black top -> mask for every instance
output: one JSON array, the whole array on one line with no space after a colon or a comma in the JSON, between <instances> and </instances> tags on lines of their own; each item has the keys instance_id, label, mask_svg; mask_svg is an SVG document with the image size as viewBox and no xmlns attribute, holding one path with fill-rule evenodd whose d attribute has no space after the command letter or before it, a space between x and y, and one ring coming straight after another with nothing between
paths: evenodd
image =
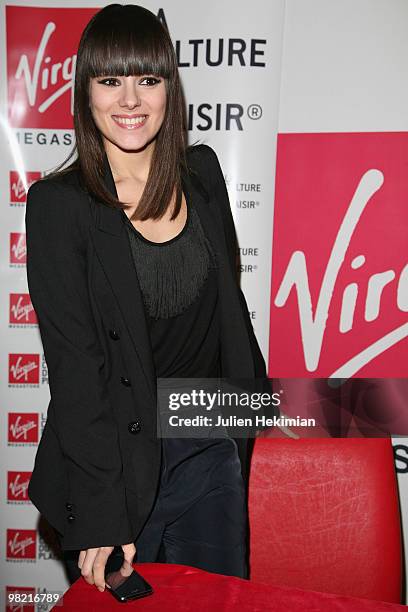
<instances>
[{"instance_id":1,"label":"black top","mask_svg":"<svg viewBox=\"0 0 408 612\"><path fill-rule=\"evenodd\" d=\"M191 202L187 200L187 220L181 232L170 240L159 243L148 240L136 229L122 210L128 233L133 258L143 298L150 334L157 377L219 377L219 326L217 280L217 266L215 254L209 241L205 235L197 212Z\"/></svg>"}]
</instances>

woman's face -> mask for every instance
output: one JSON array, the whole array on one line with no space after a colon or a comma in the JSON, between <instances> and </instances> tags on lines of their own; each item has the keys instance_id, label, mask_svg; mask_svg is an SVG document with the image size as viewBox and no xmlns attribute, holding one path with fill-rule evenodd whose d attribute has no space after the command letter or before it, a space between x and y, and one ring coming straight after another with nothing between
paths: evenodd
<instances>
[{"instance_id":1,"label":"woman's face","mask_svg":"<svg viewBox=\"0 0 408 612\"><path fill-rule=\"evenodd\" d=\"M90 84L89 99L91 112L97 127L104 138L123 150L128 151L141 149L154 140L162 124L165 115L166 105L166 88L164 78L149 75L111 77L107 76L92 78Z\"/></svg>"}]
</instances>

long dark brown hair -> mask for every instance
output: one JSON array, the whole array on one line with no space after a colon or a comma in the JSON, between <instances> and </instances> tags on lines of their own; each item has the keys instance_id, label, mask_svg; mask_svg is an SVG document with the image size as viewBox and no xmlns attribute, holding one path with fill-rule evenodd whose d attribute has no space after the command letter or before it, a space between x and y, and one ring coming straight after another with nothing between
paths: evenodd
<instances>
[{"instance_id":1,"label":"long dark brown hair","mask_svg":"<svg viewBox=\"0 0 408 612\"><path fill-rule=\"evenodd\" d=\"M127 204L114 197L106 187L103 180L105 152L101 135L93 119L89 105L90 78L106 75L111 76L153 75L165 79L167 101L164 120L157 135L146 185L132 219L160 218L166 211L175 192L176 198L172 219L180 212L182 191L181 178L181 168L186 165L185 153L186 145L184 123L184 108L176 57L171 39L166 28L152 12L138 5L111 4L105 7L93 16L82 33L77 56L74 96L74 111L75 147L67 159L45 178L55 177L75 169L80 171L82 181L92 196L102 203L117 208L129 208ZM67 168L61 169L75 153L77 157Z\"/></svg>"}]
</instances>

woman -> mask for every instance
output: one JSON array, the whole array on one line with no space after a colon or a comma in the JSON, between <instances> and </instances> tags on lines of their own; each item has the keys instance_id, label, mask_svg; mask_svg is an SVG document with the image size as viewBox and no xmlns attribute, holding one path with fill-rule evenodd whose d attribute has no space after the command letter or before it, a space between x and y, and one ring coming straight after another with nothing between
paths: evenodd
<instances>
[{"instance_id":1,"label":"woman","mask_svg":"<svg viewBox=\"0 0 408 612\"><path fill-rule=\"evenodd\" d=\"M207 146L187 147L184 141L182 99L176 59L169 35L157 18L143 7L116 4L105 7L93 17L82 34L77 57L74 116L77 157L66 170L58 170L32 186L28 192L26 217L28 286L39 324L48 369L51 401L29 488L29 497L59 534L71 580L81 576L104 591L104 567L111 551L122 552L127 561L161 561L193 565L211 571L246 577L246 513L245 490L248 445L244 439L159 439L156 430L156 378L231 376L245 378L266 377L265 365L250 322L245 300L235 278L236 250L234 226L222 173L215 153Z\"/></svg>"}]
</instances>

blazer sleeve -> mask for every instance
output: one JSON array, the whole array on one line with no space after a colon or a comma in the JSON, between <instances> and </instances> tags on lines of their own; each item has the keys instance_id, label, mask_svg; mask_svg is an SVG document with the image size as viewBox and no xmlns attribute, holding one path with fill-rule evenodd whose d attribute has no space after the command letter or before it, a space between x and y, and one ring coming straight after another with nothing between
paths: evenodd
<instances>
[{"instance_id":1,"label":"blazer sleeve","mask_svg":"<svg viewBox=\"0 0 408 612\"><path fill-rule=\"evenodd\" d=\"M222 170L217 156L214 150L210 147L206 145L199 145L206 159L206 167L208 168L210 184L215 198L219 206L223 221L224 231L228 250L229 260L233 274L236 279L237 287L243 315L249 338L254 361L255 377L259 379L263 379L261 383L261 391L269 394L273 394L273 387L272 382L268 377L265 361L259 346L249 314L248 308L245 296L240 286L237 271L237 266L239 262L238 251L237 237L228 194ZM271 418L278 416L280 412L278 406L264 406L263 411L266 417ZM258 427L259 432L267 427ZM259 389L259 385L255 385L254 389Z\"/></svg>"},{"instance_id":2,"label":"blazer sleeve","mask_svg":"<svg viewBox=\"0 0 408 612\"><path fill-rule=\"evenodd\" d=\"M127 512L117 427L104 378L104 358L98 339L87 282L88 266L86 249L90 215L75 188L58 182L45 180L33 184L28 191L26 208L27 278L30 296L36 313L47 366L51 400L47 418L53 422L63 453L68 481L69 498L66 502L72 504L72 518L66 525L63 541L63 550L86 549L92 547L119 545L132 542L132 533ZM61 514L68 516L67 508L61 508Z\"/></svg>"}]
</instances>

